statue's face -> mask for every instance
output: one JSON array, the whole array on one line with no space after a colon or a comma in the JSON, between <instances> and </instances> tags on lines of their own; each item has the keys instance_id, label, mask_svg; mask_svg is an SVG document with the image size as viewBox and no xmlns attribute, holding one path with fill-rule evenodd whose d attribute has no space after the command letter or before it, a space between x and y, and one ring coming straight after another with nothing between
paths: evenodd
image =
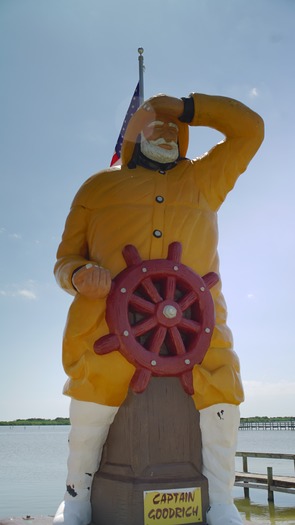
<instances>
[{"instance_id":1,"label":"statue's face","mask_svg":"<svg viewBox=\"0 0 295 525\"><path fill-rule=\"evenodd\" d=\"M174 162L179 157L178 140L178 127L176 123L172 122L162 116L161 119L153 121L144 127L141 136L141 152L147 157L152 160L162 163Z\"/></svg>"}]
</instances>

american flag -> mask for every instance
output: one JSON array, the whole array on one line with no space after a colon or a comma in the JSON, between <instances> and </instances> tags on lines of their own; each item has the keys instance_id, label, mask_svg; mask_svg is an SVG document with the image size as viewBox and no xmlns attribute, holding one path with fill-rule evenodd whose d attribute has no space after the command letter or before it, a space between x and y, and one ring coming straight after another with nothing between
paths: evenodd
<instances>
[{"instance_id":1,"label":"american flag","mask_svg":"<svg viewBox=\"0 0 295 525\"><path fill-rule=\"evenodd\" d=\"M121 165L121 149L124 136L128 123L130 119L138 108L140 104L139 89L139 82L138 82L132 98L127 112L118 138L113 156L111 161L110 166L117 165Z\"/></svg>"}]
</instances>

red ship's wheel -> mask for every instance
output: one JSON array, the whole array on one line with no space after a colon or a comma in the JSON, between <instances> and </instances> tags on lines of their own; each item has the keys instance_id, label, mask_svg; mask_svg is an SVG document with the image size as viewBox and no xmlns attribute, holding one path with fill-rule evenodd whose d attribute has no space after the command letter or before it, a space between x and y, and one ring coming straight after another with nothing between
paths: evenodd
<instances>
[{"instance_id":1,"label":"red ship's wheel","mask_svg":"<svg viewBox=\"0 0 295 525\"><path fill-rule=\"evenodd\" d=\"M105 354L117 349L137 368L131 382L132 389L136 392L144 391L152 375L159 376L179 376L185 391L190 394L194 394L192 375L192 369L195 364L201 363L209 346L214 326L214 304L209 290L218 280L218 275L212 272L202 277L180 262L181 256L181 243L175 242L169 246L167 259L142 260L136 248L131 245L124 247L123 254L127 267L114 280L113 286L107 300L106 319L111 333L95 341L94 349L97 354Z\"/></svg>"}]
</instances>

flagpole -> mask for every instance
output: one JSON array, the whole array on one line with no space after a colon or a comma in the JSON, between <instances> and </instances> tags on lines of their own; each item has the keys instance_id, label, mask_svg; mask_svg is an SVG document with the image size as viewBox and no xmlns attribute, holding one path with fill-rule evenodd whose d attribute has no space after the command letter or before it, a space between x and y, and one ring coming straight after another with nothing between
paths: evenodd
<instances>
[{"instance_id":1,"label":"flagpole","mask_svg":"<svg viewBox=\"0 0 295 525\"><path fill-rule=\"evenodd\" d=\"M138 47L139 58L138 56L139 64L139 100L140 104L142 104L144 100L144 87L143 74L144 72L143 55L144 50L141 46L139 49Z\"/></svg>"}]
</instances>

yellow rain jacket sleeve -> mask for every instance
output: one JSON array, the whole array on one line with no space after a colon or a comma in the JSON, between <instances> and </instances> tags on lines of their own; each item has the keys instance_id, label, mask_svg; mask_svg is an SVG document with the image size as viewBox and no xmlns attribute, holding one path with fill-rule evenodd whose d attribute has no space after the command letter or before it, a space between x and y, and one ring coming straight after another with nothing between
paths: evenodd
<instances>
[{"instance_id":1,"label":"yellow rain jacket sleeve","mask_svg":"<svg viewBox=\"0 0 295 525\"><path fill-rule=\"evenodd\" d=\"M143 259L166 258L169 244L174 241L180 241L183 247L182 262L201 275L211 271L219 273L217 216L216 212L259 147L263 139L263 121L258 115L239 102L223 97L193 94L195 112L190 126L209 126L225 134L225 139L200 158L193 160L180 160L175 167L167 171L155 171L138 166L130 170L126 164L100 172L86 181L78 192L73 202L58 251L55 272L56 280L62 288L75 296L69 311L63 340L63 366L69 378L63 392L76 399L114 406L119 406L125 399L135 368L117 351L101 356L94 354L93 345L98 338L109 333L105 318L106 299L90 300L75 292L71 280L73 272L79 267L92 262L108 268L113 278L126 266L122 256L122 248L128 244L134 244ZM193 373L195 393L193 399L198 410L222 401L238 405L243 400L243 390L240 377L239 359L233 349L232 335L226 323L226 308L220 282L211 289L215 305L216 324L209 349L201 365L194 366Z\"/></svg>"}]
</instances>

